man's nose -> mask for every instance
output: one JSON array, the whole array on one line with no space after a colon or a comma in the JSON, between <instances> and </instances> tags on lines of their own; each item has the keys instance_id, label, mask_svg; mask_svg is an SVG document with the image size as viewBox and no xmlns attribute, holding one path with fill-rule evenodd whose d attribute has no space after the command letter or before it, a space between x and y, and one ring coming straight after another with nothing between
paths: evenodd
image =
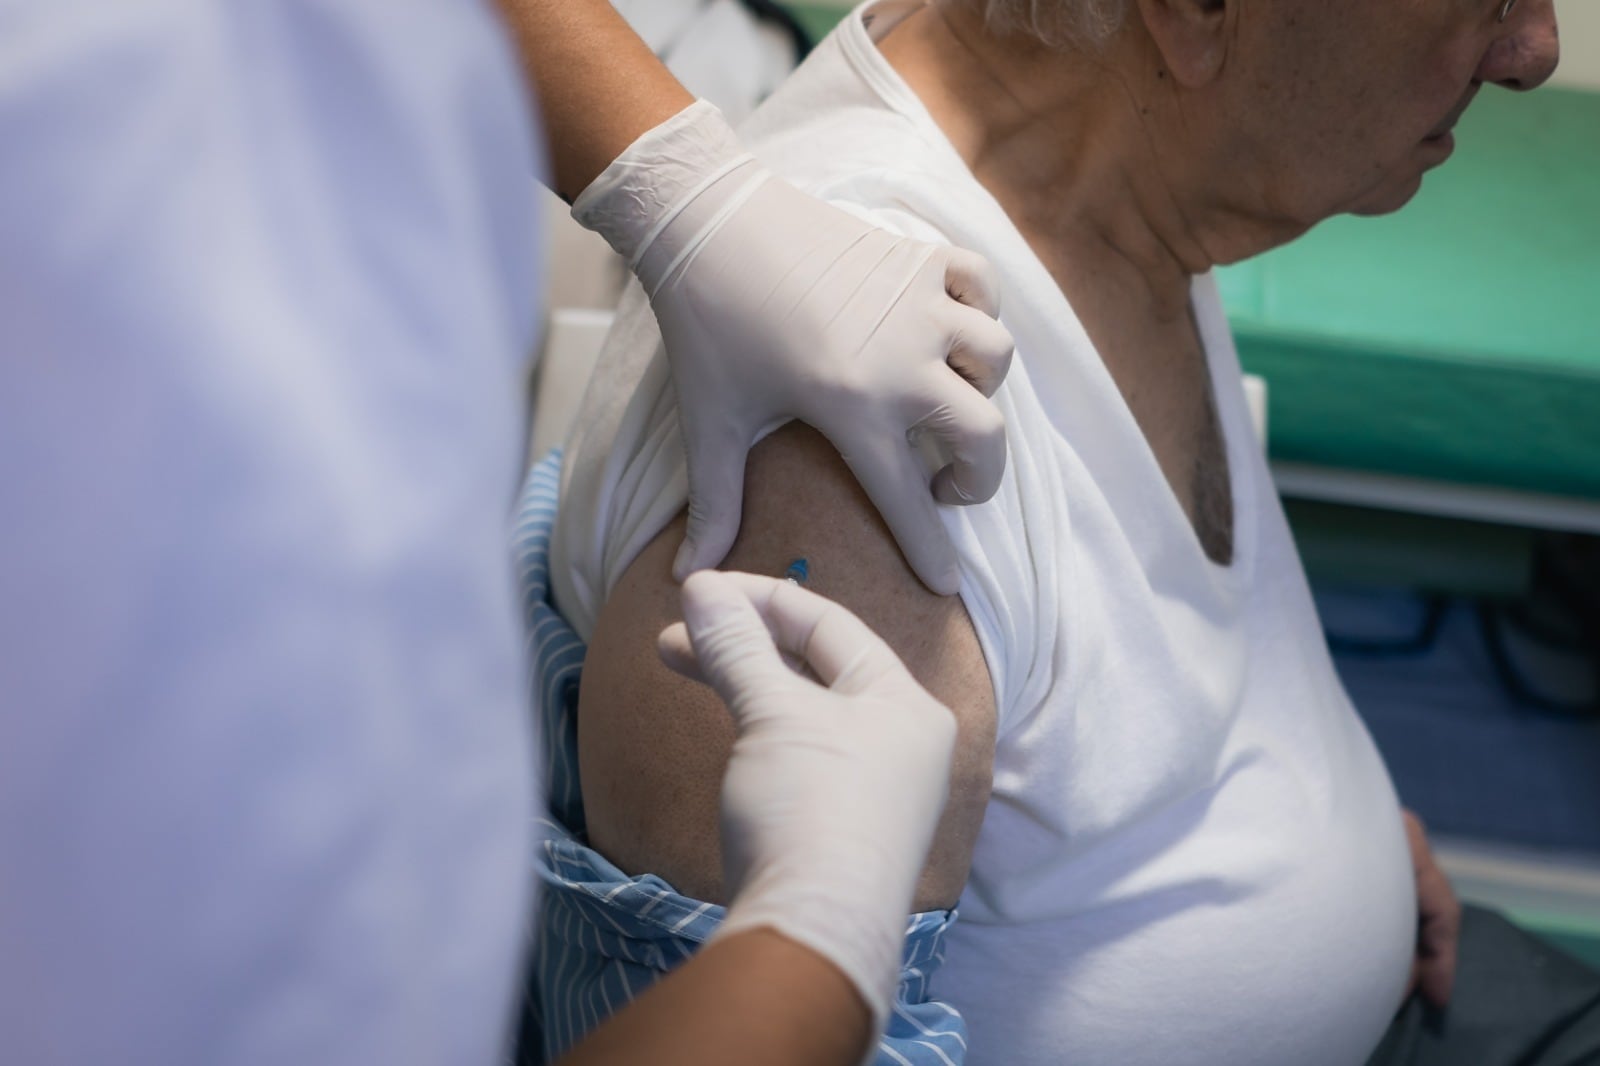
<instances>
[{"instance_id":1,"label":"man's nose","mask_svg":"<svg viewBox=\"0 0 1600 1066\"><path fill-rule=\"evenodd\" d=\"M1478 80L1518 91L1531 90L1544 83L1556 69L1559 59L1559 34L1553 0L1522 0L1512 11L1498 36L1485 54L1477 73Z\"/></svg>"}]
</instances>

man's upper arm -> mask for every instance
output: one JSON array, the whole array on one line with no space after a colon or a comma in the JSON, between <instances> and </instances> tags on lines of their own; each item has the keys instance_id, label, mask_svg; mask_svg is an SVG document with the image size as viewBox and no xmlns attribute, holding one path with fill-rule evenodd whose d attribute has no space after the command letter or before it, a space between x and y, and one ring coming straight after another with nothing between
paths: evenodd
<instances>
[{"instance_id":1,"label":"man's upper arm","mask_svg":"<svg viewBox=\"0 0 1600 1066\"><path fill-rule=\"evenodd\" d=\"M961 889L989 790L995 719L992 685L971 623L959 599L930 594L909 569L875 510L833 448L817 432L794 423L769 436L750 455L742 531L723 567L781 576L795 559L807 560L809 588L850 608L888 641L922 684L956 712L960 728L950 800L918 893L918 908L952 906ZM726 710L712 691L669 672L655 654L655 634L682 615L670 569L685 524L681 515L648 545L618 582L600 615L585 668L579 718L580 766L590 843L628 873L657 873L690 897L722 901L717 797L734 732Z\"/></svg>"}]
</instances>

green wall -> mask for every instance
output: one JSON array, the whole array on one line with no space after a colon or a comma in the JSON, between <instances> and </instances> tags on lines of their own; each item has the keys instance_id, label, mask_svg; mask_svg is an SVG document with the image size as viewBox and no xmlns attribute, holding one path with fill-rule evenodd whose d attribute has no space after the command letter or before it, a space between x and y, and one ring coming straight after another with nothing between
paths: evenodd
<instances>
[{"instance_id":1,"label":"green wall","mask_svg":"<svg viewBox=\"0 0 1600 1066\"><path fill-rule=\"evenodd\" d=\"M846 11L850 10L850 5L844 4L792 2L784 5L795 14L798 21L804 26L814 39L819 40L829 32Z\"/></svg>"}]
</instances>

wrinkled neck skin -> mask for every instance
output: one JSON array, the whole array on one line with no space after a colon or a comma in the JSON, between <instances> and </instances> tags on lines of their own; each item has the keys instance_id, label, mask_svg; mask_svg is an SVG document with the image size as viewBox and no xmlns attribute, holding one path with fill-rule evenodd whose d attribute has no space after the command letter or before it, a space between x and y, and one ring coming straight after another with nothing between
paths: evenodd
<instances>
[{"instance_id":1,"label":"wrinkled neck skin","mask_svg":"<svg viewBox=\"0 0 1600 1066\"><path fill-rule=\"evenodd\" d=\"M980 182L993 194L1034 247L1052 249L1052 270L1076 276L1063 280L1080 295L1121 304L1165 322L1187 315L1189 280L1219 264L1238 261L1294 238L1305 228L1250 213L1237 193L1238 172L1215 129L1193 119L1200 99L1175 84L1136 17L1100 51L1050 49L1021 37L998 38L983 30L980 17L964 8L932 5L909 16L879 44L884 56L915 91Z\"/></svg>"}]
</instances>

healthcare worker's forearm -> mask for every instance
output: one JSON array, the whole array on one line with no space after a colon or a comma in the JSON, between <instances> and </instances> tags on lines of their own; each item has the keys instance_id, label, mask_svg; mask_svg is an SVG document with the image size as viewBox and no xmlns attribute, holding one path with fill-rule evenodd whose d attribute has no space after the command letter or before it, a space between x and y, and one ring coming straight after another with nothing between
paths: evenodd
<instances>
[{"instance_id":1,"label":"healthcare worker's forearm","mask_svg":"<svg viewBox=\"0 0 1600 1066\"><path fill-rule=\"evenodd\" d=\"M776 1066L855 1066L863 1059L869 1034L869 1009L845 974L816 953L770 929L754 929L714 941L691 960L602 1025L564 1059L559 1066L591 1066L648 1061L654 1066L739 1066L755 1062Z\"/></svg>"},{"instance_id":2,"label":"healthcare worker's forearm","mask_svg":"<svg viewBox=\"0 0 1600 1066\"><path fill-rule=\"evenodd\" d=\"M638 137L693 103L693 96L682 87L607 0L496 0L508 23L537 96L549 143L555 192L570 201Z\"/></svg>"}]
</instances>

